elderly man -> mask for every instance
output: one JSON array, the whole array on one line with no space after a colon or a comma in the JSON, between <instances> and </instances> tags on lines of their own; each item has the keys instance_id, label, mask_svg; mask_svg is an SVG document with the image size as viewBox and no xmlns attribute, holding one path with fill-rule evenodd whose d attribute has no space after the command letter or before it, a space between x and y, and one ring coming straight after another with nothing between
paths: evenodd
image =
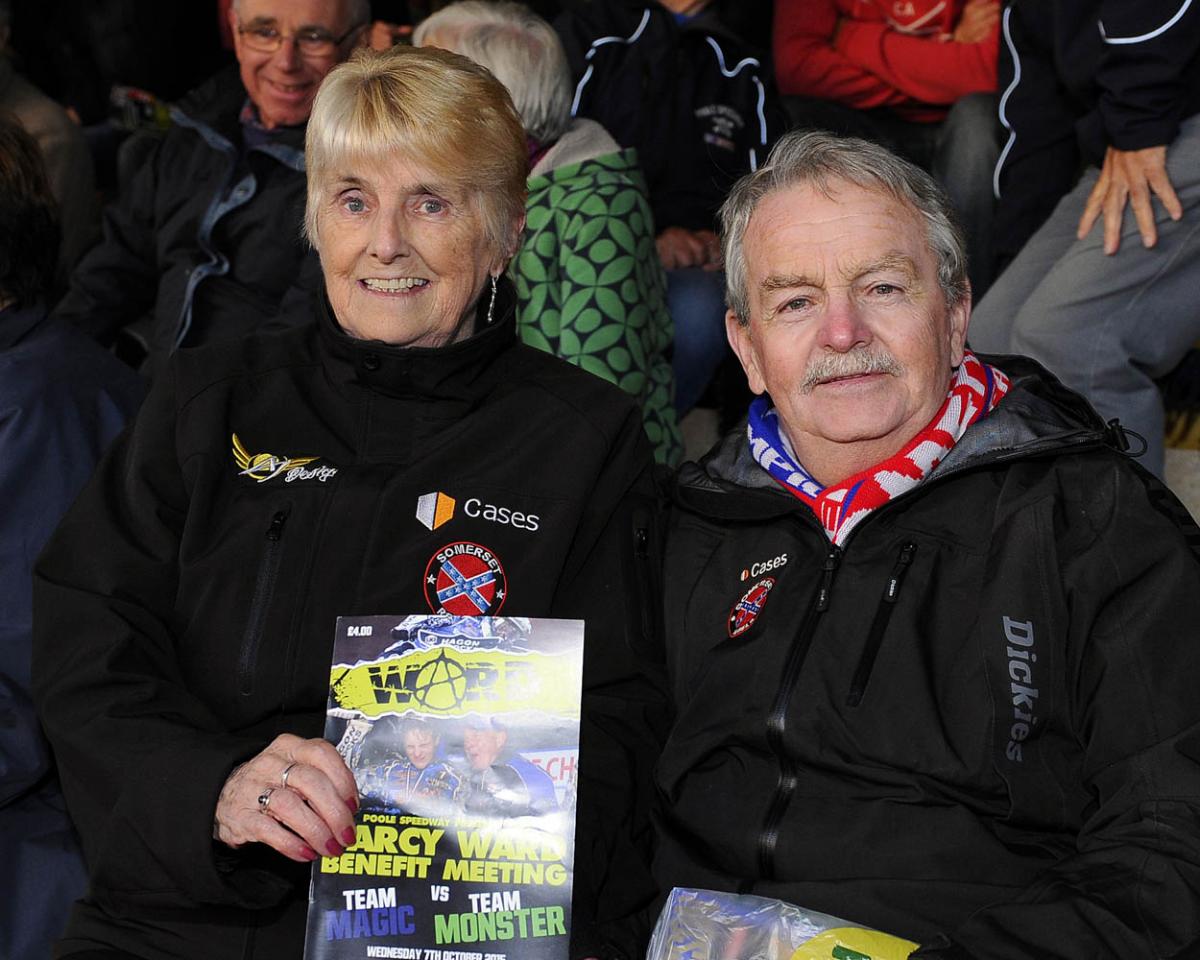
<instances>
[{"instance_id":1,"label":"elderly man","mask_svg":"<svg viewBox=\"0 0 1200 960\"><path fill-rule=\"evenodd\" d=\"M370 17L368 0L235 0L229 11L239 69L219 74L172 109L172 129L159 141L133 143L134 152L145 152L118 202L105 212L104 239L78 266L56 314L108 344L124 329L156 361L178 348L241 335L279 319L294 299L303 300L308 286L301 277L316 279L316 271L300 269L307 250L300 235L305 189L303 147L305 126L320 80L347 55Z\"/></svg>"},{"instance_id":2,"label":"elderly man","mask_svg":"<svg viewBox=\"0 0 1200 960\"><path fill-rule=\"evenodd\" d=\"M656 869L663 884L750 892L782 899L918 941L922 958L1117 958L1195 955L1200 933L1200 648L1189 640L1200 617L1196 529L1156 481L1112 447L1121 435L1029 359L1003 356L994 365L964 349L971 301L961 240L940 190L917 168L866 142L792 133L782 140L763 169L741 180L723 209L730 302L728 334L758 397L743 428L679 477L666 541L666 647L677 720L656 771L663 809Z\"/></svg>"}]
</instances>

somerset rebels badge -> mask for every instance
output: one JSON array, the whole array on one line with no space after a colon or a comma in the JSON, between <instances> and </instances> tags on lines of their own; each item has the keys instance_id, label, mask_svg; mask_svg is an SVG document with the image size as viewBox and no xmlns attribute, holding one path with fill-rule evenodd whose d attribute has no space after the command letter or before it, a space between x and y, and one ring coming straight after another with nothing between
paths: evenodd
<instances>
[{"instance_id":1,"label":"somerset rebels badge","mask_svg":"<svg viewBox=\"0 0 1200 960\"><path fill-rule=\"evenodd\" d=\"M736 638L751 628L761 612L768 594L777 581L771 577L766 577L756 582L733 607L728 618L728 633L731 638Z\"/></svg>"},{"instance_id":2,"label":"somerset rebels badge","mask_svg":"<svg viewBox=\"0 0 1200 960\"><path fill-rule=\"evenodd\" d=\"M500 561L490 549L471 542L462 541L449 544L436 552L427 565L423 585L427 602L433 612L461 616L494 615L500 610L507 595L507 579Z\"/></svg>"}]
</instances>

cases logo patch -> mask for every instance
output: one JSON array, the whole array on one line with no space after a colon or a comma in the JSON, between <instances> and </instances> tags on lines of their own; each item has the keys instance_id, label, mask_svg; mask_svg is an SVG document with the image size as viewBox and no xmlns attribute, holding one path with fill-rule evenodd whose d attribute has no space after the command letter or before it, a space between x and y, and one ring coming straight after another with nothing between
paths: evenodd
<instances>
[{"instance_id":1,"label":"cases logo patch","mask_svg":"<svg viewBox=\"0 0 1200 960\"><path fill-rule=\"evenodd\" d=\"M429 530L435 530L453 518L457 501L448 495L439 491L420 496L417 501L416 518Z\"/></svg>"},{"instance_id":2,"label":"cases logo patch","mask_svg":"<svg viewBox=\"0 0 1200 960\"><path fill-rule=\"evenodd\" d=\"M507 579L500 561L489 548L467 541L459 541L447 545L436 552L427 565L423 585L427 601L433 612L462 616L495 615L502 607L507 594Z\"/></svg>"},{"instance_id":3,"label":"cases logo patch","mask_svg":"<svg viewBox=\"0 0 1200 960\"><path fill-rule=\"evenodd\" d=\"M287 457L266 453L250 454L235 432L232 437L232 451L236 465L240 468L237 476L248 476L259 484L283 475L287 484L298 480L317 480L324 482L337 474L337 468L321 465L310 469L308 465L317 461L320 457Z\"/></svg>"},{"instance_id":4,"label":"cases logo patch","mask_svg":"<svg viewBox=\"0 0 1200 960\"><path fill-rule=\"evenodd\" d=\"M776 583L775 578L767 577L756 582L735 604L728 617L728 633L731 638L736 638L750 629L762 611L767 596Z\"/></svg>"}]
</instances>

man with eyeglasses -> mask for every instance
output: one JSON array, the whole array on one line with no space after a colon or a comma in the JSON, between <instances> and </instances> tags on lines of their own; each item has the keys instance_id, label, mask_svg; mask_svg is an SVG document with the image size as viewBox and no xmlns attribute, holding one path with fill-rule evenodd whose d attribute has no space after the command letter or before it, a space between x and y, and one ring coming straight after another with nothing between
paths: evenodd
<instances>
[{"instance_id":1,"label":"man with eyeglasses","mask_svg":"<svg viewBox=\"0 0 1200 960\"><path fill-rule=\"evenodd\" d=\"M307 259L299 228L304 206L304 128L322 78L347 57L369 21L369 0L234 0L229 12L238 66L218 74L171 109L172 126L163 137L139 136L122 148L120 197L105 213L104 240L82 260L56 313L106 344L116 343L119 354L153 376L163 360L180 347L233 338L274 325L286 325L291 305L302 303L320 278Z\"/></svg>"}]
</instances>

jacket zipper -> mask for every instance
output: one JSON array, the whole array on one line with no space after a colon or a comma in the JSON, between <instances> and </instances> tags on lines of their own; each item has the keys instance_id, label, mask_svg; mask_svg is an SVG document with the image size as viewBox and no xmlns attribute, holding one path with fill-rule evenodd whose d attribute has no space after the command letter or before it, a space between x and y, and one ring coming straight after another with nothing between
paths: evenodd
<instances>
[{"instance_id":1,"label":"jacket zipper","mask_svg":"<svg viewBox=\"0 0 1200 960\"><path fill-rule=\"evenodd\" d=\"M916 551L916 543L908 542L903 545L871 624L865 646L854 674L846 701L847 706L856 707L860 704L870 677L884 635L898 599L899 591L905 575Z\"/></svg>"},{"instance_id":2,"label":"jacket zipper","mask_svg":"<svg viewBox=\"0 0 1200 960\"><path fill-rule=\"evenodd\" d=\"M822 573L817 592L807 612L789 653L773 705L767 721L767 739L780 764L780 776L759 836L758 849L760 876L764 879L775 879L774 862L779 833L779 826L798 781L795 765L785 748L783 741L788 710L795 685L811 644L817 623L821 615L828 609L834 575L842 555L841 549L832 545L823 564Z\"/></svg>"},{"instance_id":3,"label":"jacket zipper","mask_svg":"<svg viewBox=\"0 0 1200 960\"><path fill-rule=\"evenodd\" d=\"M250 695L253 690L253 676L263 632L267 609L273 596L281 557L281 541L289 510L281 509L274 513L265 535L265 546L259 565L246 628L242 640L238 671L239 675L239 690L242 695Z\"/></svg>"}]
</instances>

